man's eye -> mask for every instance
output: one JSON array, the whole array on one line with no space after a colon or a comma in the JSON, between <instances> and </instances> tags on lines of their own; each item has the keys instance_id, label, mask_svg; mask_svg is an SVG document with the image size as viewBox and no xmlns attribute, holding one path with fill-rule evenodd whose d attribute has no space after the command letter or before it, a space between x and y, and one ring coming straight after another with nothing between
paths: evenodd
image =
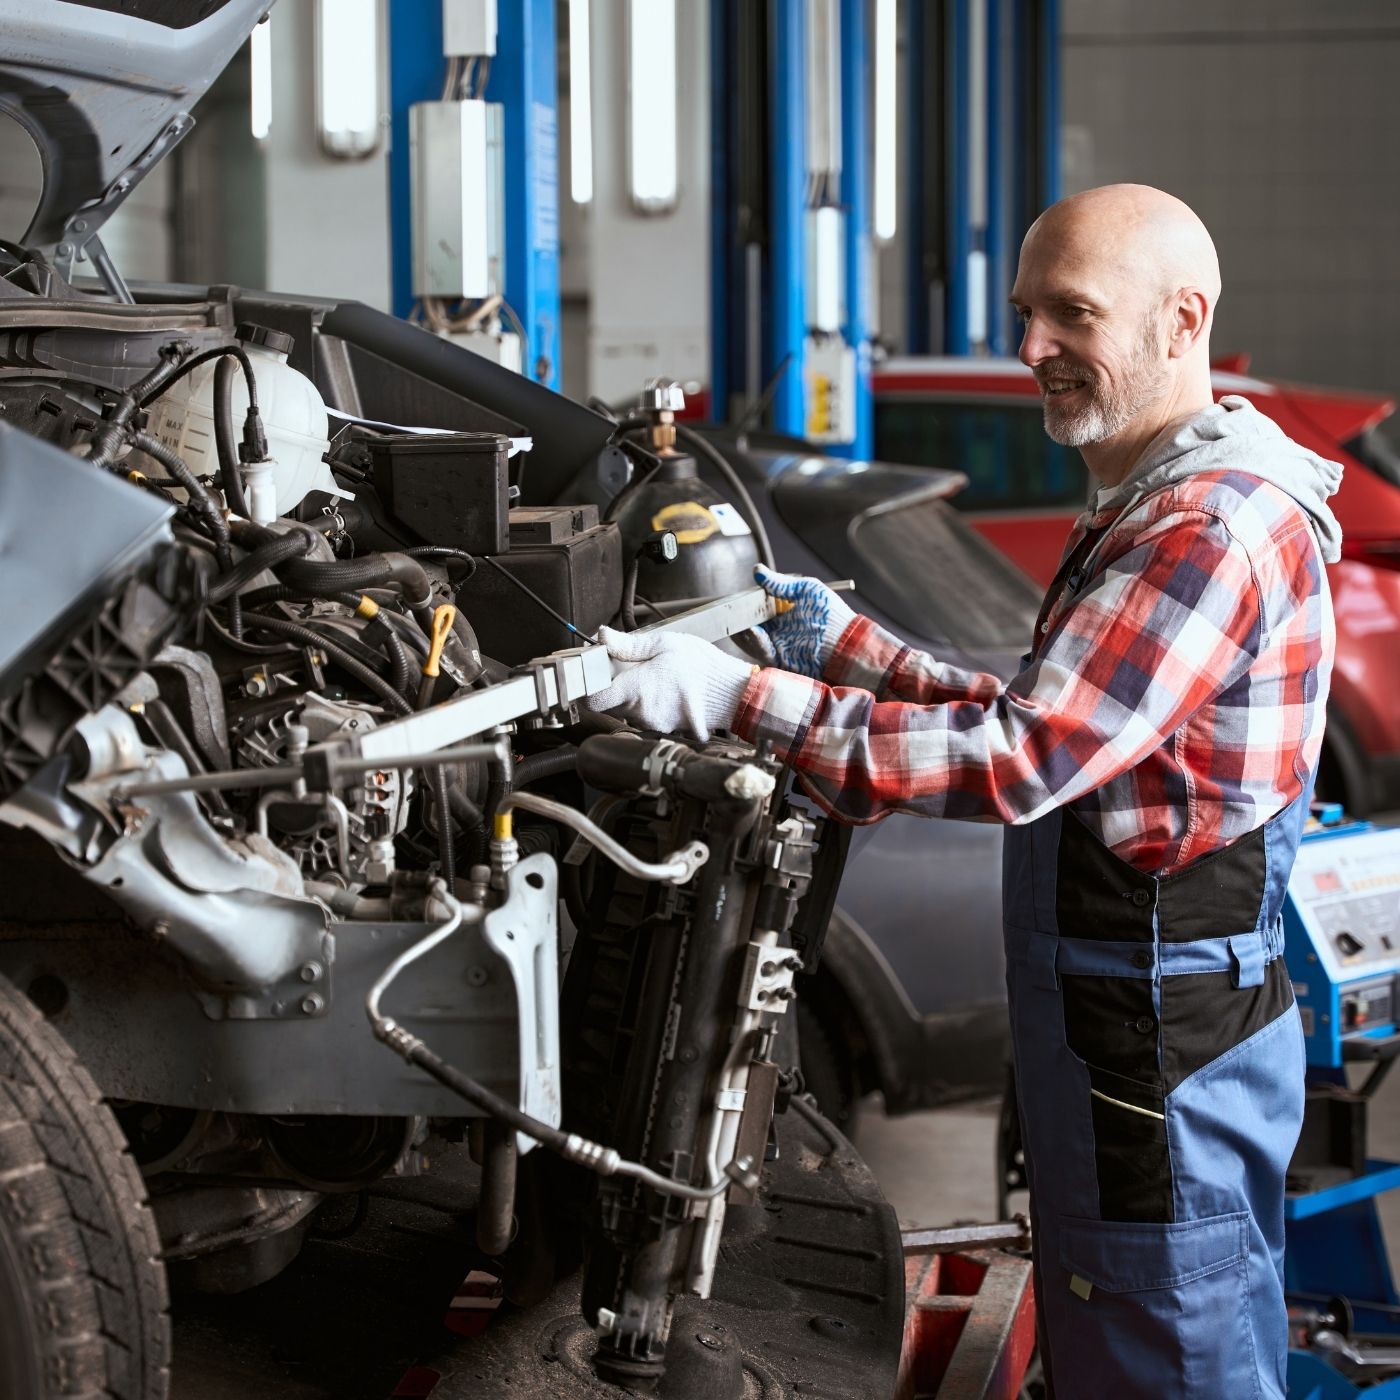
<instances>
[{"instance_id":1,"label":"man's eye","mask_svg":"<svg viewBox=\"0 0 1400 1400\"><path fill-rule=\"evenodd\" d=\"M1074 306L1064 307L1063 314L1067 319L1075 320L1080 319L1087 314L1087 309L1082 307Z\"/></svg>"},{"instance_id":2,"label":"man's eye","mask_svg":"<svg viewBox=\"0 0 1400 1400\"><path fill-rule=\"evenodd\" d=\"M1024 325L1028 323L1030 318L1030 313L1029 308L1023 307L1016 307L1015 312L1016 316L1020 323Z\"/></svg>"}]
</instances>

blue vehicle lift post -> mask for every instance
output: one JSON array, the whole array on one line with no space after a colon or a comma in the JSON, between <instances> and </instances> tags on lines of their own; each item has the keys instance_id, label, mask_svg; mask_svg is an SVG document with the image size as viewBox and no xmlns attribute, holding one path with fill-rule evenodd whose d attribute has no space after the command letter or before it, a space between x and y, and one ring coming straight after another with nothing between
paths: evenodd
<instances>
[{"instance_id":1,"label":"blue vehicle lift post","mask_svg":"<svg viewBox=\"0 0 1400 1400\"><path fill-rule=\"evenodd\" d=\"M389 81L391 118L389 166L389 191L392 309L395 316L406 317L413 307L410 137L409 108L417 103L441 98L445 71L441 4L413 0L390 0L388 11L389 45Z\"/></svg>"},{"instance_id":2,"label":"blue vehicle lift post","mask_svg":"<svg viewBox=\"0 0 1400 1400\"><path fill-rule=\"evenodd\" d=\"M763 351L765 383L780 374L772 396L772 427L777 431L800 436L805 433L804 346L806 335L806 42L806 0L771 0L769 32L769 234L767 268L768 294L763 300L769 308Z\"/></svg>"},{"instance_id":3,"label":"blue vehicle lift post","mask_svg":"<svg viewBox=\"0 0 1400 1400\"><path fill-rule=\"evenodd\" d=\"M871 316L872 261L874 254L872 231L871 63L870 0L840 0L842 151L841 200L844 212L846 317L842 336L856 354L856 379L854 409L855 431L852 442L826 444L826 450L833 455L865 460L873 454L873 410Z\"/></svg>"},{"instance_id":4,"label":"blue vehicle lift post","mask_svg":"<svg viewBox=\"0 0 1400 1400\"><path fill-rule=\"evenodd\" d=\"M505 300L526 330L524 369L528 376L557 390L560 380L560 300L558 230L557 69L554 0L511 0L498 6L498 37L486 97L504 107L505 177ZM393 311L406 316L413 305L409 107L441 98L444 73L442 14L438 0L392 0L389 7L391 139L390 204Z\"/></svg>"},{"instance_id":5,"label":"blue vehicle lift post","mask_svg":"<svg viewBox=\"0 0 1400 1400\"><path fill-rule=\"evenodd\" d=\"M775 430L801 436L808 432L805 348L808 335L807 0L713 0L711 9L712 179L712 414L720 422L741 414L762 388L771 386L770 423ZM824 443L824 451L847 456L869 457L873 444L870 326L872 298L870 0L839 0L842 171L838 195L844 220L843 269L846 314L840 333L856 356L854 435L850 443Z\"/></svg>"},{"instance_id":6,"label":"blue vehicle lift post","mask_svg":"<svg viewBox=\"0 0 1400 1400\"><path fill-rule=\"evenodd\" d=\"M913 354L1013 353L1020 336L1007 304L1021 236L1039 211L1059 197L1059 0L946 0L942 7L910 2L906 8L904 135L908 156L901 219L905 232L907 291L906 351Z\"/></svg>"},{"instance_id":7,"label":"blue vehicle lift post","mask_svg":"<svg viewBox=\"0 0 1400 1400\"><path fill-rule=\"evenodd\" d=\"M498 7L499 34L487 89L487 100L505 105L505 299L518 316L526 332L524 368L529 377L556 390L560 384L560 281L559 270L557 49L554 0L509 0Z\"/></svg>"}]
</instances>

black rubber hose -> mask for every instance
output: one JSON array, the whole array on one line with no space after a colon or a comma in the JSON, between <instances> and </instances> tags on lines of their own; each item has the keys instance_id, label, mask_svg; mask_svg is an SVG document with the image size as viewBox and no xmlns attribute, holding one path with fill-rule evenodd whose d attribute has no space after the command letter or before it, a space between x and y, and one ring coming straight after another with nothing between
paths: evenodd
<instances>
[{"instance_id":1,"label":"black rubber hose","mask_svg":"<svg viewBox=\"0 0 1400 1400\"><path fill-rule=\"evenodd\" d=\"M402 1053L406 1061L417 1065L458 1095L511 1128L523 1132L546 1147L562 1155L568 1151L568 1134L533 1117L444 1061L420 1041L414 1040Z\"/></svg>"},{"instance_id":2,"label":"black rubber hose","mask_svg":"<svg viewBox=\"0 0 1400 1400\"><path fill-rule=\"evenodd\" d=\"M323 562L302 560L289 563L279 570L279 576L292 585L320 594L379 586L393 586L402 592L410 608L416 611L431 607L432 598L430 582L421 564L401 553L385 552L351 560Z\"/></svg>"},{"instance_id":3,"label":"black rubber hose","mask_svg":"<svg viewBox=\"0 0 1400 1400\"><path fill-rule=\"evenodd\" d=\"M718 449L702 435L680 423L675 425L678 438L693 450L699 453L720 475L738 499L752 528L761 561L770 568L775 567L772 546L761 516L751 495L734 468Z\"/></svg>"},{"instance_id":4,"label":"black rubber hose","mask_svg":"<svg viewBox=\"0 0 1400 1400\"><path fill-rule=\"evenodd\" d=\"M328 598L352 608L358 607L361 595L355 592L316 593L286 584L276 584L263 587L241 596L242 605L250 609L256 609L273 602ZM389 627L404 646L423 658L428 657L430 644L415 621L381 604L380 610L375 616Z\"/></svg>"},{"instance_id":5,"label":"black rubber hose","mask_svg":"<svg viewBox=\"0 0 1400 1400\"><path fill-rule=\"evenodd\" d=\"M294 638L304 644L321 648L344 669L372 690L400 715L412 713L413 707L390 683L356 658L337 641L332 641L316 631L288 619L258 615L255 620L255 627Z\"/></svg>"},{"instance_id":6,"label":"black rubber hose","mask_svg":"<svg viewBox=\"0 0 1400 1400\"><path fill-rule=\"evenodd\" d=\"M413 670L403 643L398 634L385 618L383 611L374 615L365 631L366 639L381 647L389 658L391 669L391 683L406 696L416 689Z\"/></svg>"},{"instance_id":7,"label":"black rubber hose","mask_svg":"<svg viewBox=\"0 0 1400 1400\"><path fill-rule=\"evenodd\" d=\"M380 610L363 631L368 645L364 645L356 638L337 633L331 638L366 665L377 671L387 668L391 673L391 681L399 691L411 699L414 686L411 666L398 635L386 624L383 629L375 629L374 622L386 615ZM277 585L255 590L239 599L252 612L267 603L294 599L306 595L284 585ZM351 591L327 595L328 599L356 611L362 600L362 595ZM331 624L337 628L349 619L329 618L303 620L303 624L325 635L316 622ZM383 646L374 641L376 636L383 640Z\"/></svg>"},{"instance_id":8,"label":"black rubber hose","mask_svg":"<svg viewBox=\"0 0 1400 1400\"><path fill-rule=\"evenodd\" d=\"M223 356L215 368L213 385L216 448L220 469L222 489L230 509L239 516L248 517L248 507L241 474L236 442L232 400L232 388L235 364L231 356Z\"/></svg>"},{"instance_id":9,"label":"black rubber hose","mask_svg":"<svg viewBox=\"0 0 1400 1400\"><path fill-rule=\"evenodd\" d=\"M216 358L226 357L235 359L242 369L249 398L250 408L256 409L258 405L256 381L249 358L240 345L223 345L207 350L180 363L173 373L148 376L132 391L141 407L145 407L173 384L191 372L200 365Z\"/></svg>"},{"instance_id":10,"label":"black rubber hose","mask_svg":"<svg viewBox=\"0 0 1400 1400\"><path fill-rule=\"evenodd\" d=\"M566 744L522 758L514 765L513 786L518 789L543 778L574 770L577 765L578 750L575 746Z\"/></svg>"},{"instance_id":11,"label":"black rubber hose","mask_svg":"<svg viewBox=\"0 0 1400 1400\"><path fill-rule=\"evenodd\" d=\"M468 835L484 830L484 817L482 811L461 788L455 785L449 785L449 804L452 815L459 823Z\"/></svg>"},{"instance_id":12,"label":"black rubber hose","mask_svg":"<svg viewBox=\"0 0 1400 1400\"><path fill-rule=\"evenodd\" d=\"M511 1127L492 1119L483 1122L483 1141L481 1181L476 1216L476 1242L481 1251L492 1258L505 1253L513 1238L518 1157L516 1133Z\"/></svg>"},{"instance_id":13,"label":"black rubber hose","mask_svg":"<svg viewBox=\"0 0 1400 1400\"><path fill-rule=\"evenodd\" d=\"M437 817L440 874L450 889L455 879L455 846L451 811L450 788L445 764L438 764L430 771Z\"/></svg>"},{"instance_id":14,"label":"black rubber hose","mask_svg":"<svg viewBox=\"0 0 1400 1400\"><path fill-rule=\"evenodd\" d=\"M637 626L635 611L636 597L636 587L639 573L640 555L635 553L629 561L625 572L620 610L623 627L628 632L635 631Z\"/></svg>"},{"instance_id":15,"label":"black rubber hose","mask_svg":"<svg viewBox=\"0 0 1400 1400\"><path fill-rule=\"evenodd\" d=\"M230 533L222 512L222 504L216 500L213 494L196 476L179 455L155 438L139 431L130 435L129 440L132 446L161 463L188 494L190 510L208 526L208 532L218 545L229 547Z\"/></svg>"},{"instance_id":16,"label":"black rubber hose","mask_svg":"<svg viewBox=\"0 0 1400 1400\"><path fill-rule=\"evenodd\" d=\"M270 536L209 588L209 601L216 603L239 592L241 588L261 573L272 570L292 559L301 558L313 546L313 538L308 531L294 530L285 534L264 533ZM245 605L254 606L253 599L272 590L263 588L242 600Z\"/></svg>"},{"instance_id":17,"label":"black rubber hose","mask_svg":"<svg viewBox=\"0 0 1400 1400\"><path fill-rule=\"evenodd\" d=\"M477 558L465 550L445 546L429 545L404 548L402 552L416 559L422 558L464 562L470 565L468 572L457 582L462 582L472 577L477 568Z\"/></svg>"}]
</instances>

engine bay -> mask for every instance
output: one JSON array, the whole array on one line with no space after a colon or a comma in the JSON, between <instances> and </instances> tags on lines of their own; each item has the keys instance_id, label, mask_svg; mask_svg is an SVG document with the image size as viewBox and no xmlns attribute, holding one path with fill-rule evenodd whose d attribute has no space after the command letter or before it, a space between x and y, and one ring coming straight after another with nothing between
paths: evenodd
<instances>
[{"instance_id":1,"label":"engine bay","mask_svg":"<svg viewBox=\"0 0 1400 1400\"><path fill-rule=\"evenodd\" d=\"M614 675L597 626L679 628L718 642L765 621L773 604L749 583L762 521L719 532L680 528L714 496L676 444L671 396L653 388L635 418L616 423L368 307L212 289L162 289L129 306L83 297L46 265L19 258L0 280L0 529L13 606L0 624L0 859L13 895L0 922L0 970L58 1026L113 1106L146 1181L171 1276L217 1292L251 1288L287 1267L324 1199L425 1169L433 1141L466 1141L480 1170L477 1247L502 1261L509 1296L531 1303L582 1255L581 1311L596 1338L590 1365L600 1382L647 1390L661 1382L676 1302L711 1295L728 1207L754 1207L779 1148L774 1126L801 1091L789 1005L818 956L843 856L770 757L722 737L703 745L637 732L586 704Z\"/></svg>"}]
</instances>

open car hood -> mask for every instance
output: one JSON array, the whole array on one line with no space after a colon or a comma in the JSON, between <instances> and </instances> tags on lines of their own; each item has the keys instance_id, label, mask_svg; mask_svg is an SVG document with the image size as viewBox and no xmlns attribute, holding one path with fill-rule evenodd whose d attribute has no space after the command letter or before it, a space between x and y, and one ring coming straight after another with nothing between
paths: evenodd
<instances>
[{"instance_id":1,"label":"open car hood","mask_svg":"<svg viewBox=\"0 0 1400 1400\"><path fill-rule=\"evenodd\" d=\"M154 165L193 127L191 110L271 5L269 0L0 0L0 109L18 121L34 139L42 161L43 191L23 242L44 252L66 278L78 251L92 243L104 223Z\"/></svg>"}]
</instances>

